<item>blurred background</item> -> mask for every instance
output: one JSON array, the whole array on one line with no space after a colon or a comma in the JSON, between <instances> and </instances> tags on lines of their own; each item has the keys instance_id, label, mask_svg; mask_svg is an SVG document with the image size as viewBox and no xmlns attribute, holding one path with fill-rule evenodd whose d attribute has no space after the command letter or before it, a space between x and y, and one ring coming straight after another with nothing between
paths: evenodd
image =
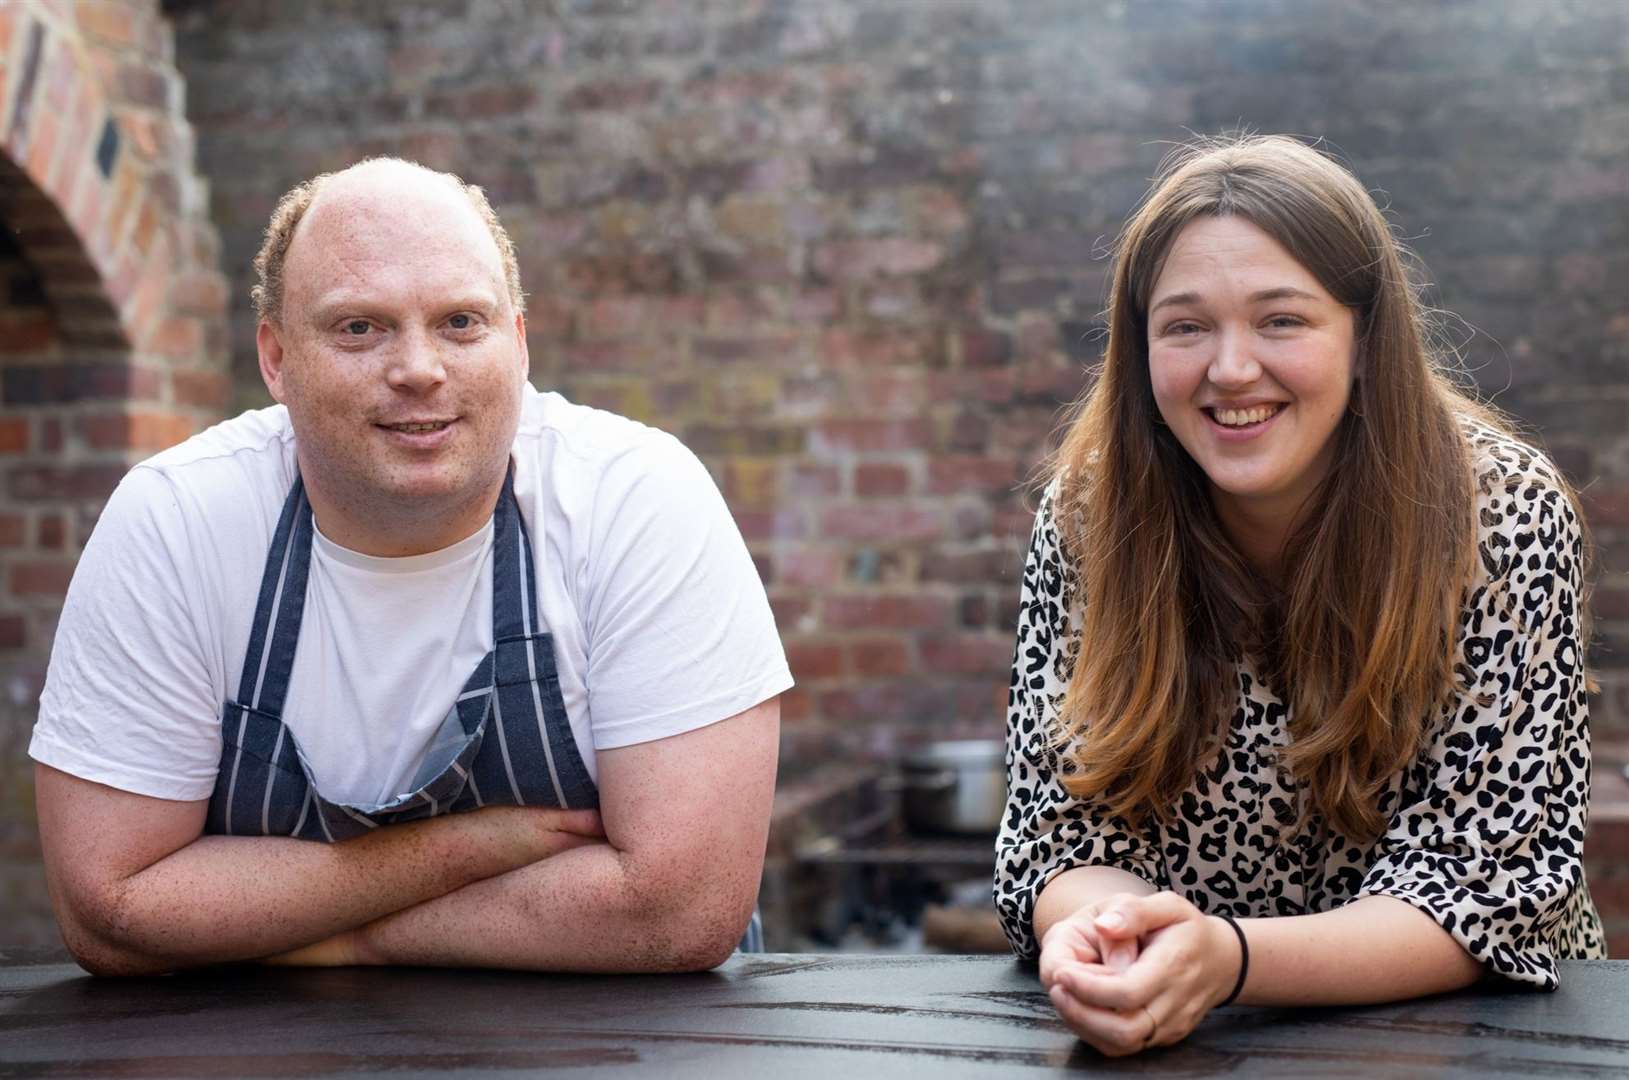
<instances>
[{"instance_id":1,"label":"blurred background","mask_svg":"<svg viewBox=\"0 0 1629 1080\"><path fill-rule=\"evenodd\" d=\"M1597 542L1597 788L1589 871L1619 956L1629 956L1629 795L1619 767L1629 725L1629 7L1618 0L506 0L8 0L0 12L0 950L55 941L37 855L27 743L61 595L100 506L127 465L234 411L269 403L255 368L249 264L274 201L294 182L373 153L403 155L485 186L520 249L535 383L674 432L704 458L726 495L768 588L799 687L785 697L782 784L764 896L772 947L917 947L926 915L982 904L994 825L942 818L988 757L930 741L1000 738L1033 473L1099 348L1107 248L1171 141L1238 127L1324 138L1370 188L1432 272L1432 301L1453 313L1466 368L1487 396L1525 422L1582 489Z\"/></svg>"}]
</instances>

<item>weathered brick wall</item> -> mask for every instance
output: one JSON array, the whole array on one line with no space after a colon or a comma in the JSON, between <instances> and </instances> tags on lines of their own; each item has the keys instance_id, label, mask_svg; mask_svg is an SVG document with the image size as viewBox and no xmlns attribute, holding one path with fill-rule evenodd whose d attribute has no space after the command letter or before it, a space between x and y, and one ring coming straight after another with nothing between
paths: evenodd
<instances>
[{"instance_id":1,"label":"weathered brick wall","mask_svg":"<svg viewBox=\"0 0 1629 1080\"><path fill-rule=\"evenodd\" d=\"M529 292L535 381L675 431L704 456L721 480L771 591L800 686L785 705L793 745L884 751L906 731L998 730L1027 510L1020 492L1092 356L1105 270L1101 251L1143 189L1166 141L1236 125L1326 136L1378 190L1437 277L1436 299L1478 329L1465 346L1466 365L1499 402L1532 422L1588 493L1602 556L1599 731L1629 732L1629 318L1620 299L1629 241L1629 10L1615 0L1436 3L1265 0L1095 3L1073 0L628 2L347 4L314 0L247 4L177 3L179 52L236 296L234 335L240 401L261 401L246 307L248 263L273 200L292 181L367 153L402 153L486 185L518 240Z\"/></svg>"},{"instance_id":2,"label":"weathered brick wall","mask_svg":"<svg viewBox=\"0 0 1629 1080\"><path fill-rule=\"evenodd\" d=\"M218 417L227 397L225 281L216 266L216 235L207 217L207 195L192 169L191 131L185 122L169 27L154 0L108 0L80 4L18 0L0 5L0 946L52 940L33 817L32 768L25 752L58 613L76 557L109 493L130 463L178 440Z\"/></svg>"}]
</instances>

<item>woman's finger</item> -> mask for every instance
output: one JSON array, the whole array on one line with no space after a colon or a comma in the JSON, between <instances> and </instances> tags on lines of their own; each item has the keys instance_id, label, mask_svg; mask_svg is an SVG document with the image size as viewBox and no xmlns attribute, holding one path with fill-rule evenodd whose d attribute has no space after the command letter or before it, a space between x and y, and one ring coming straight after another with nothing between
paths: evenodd
<instances>
[{"instance_id":1,"label":"woman's finger","mask_svg":"<svg viewBox=\"0 0 1629 1080\"><path fill-rule=\"evenodd\" d=\"M1088 1005L1078 1000L1061 984L1054 986L1049 996L1060 1016L1075 1034L1107 1056L1123 1056L1140 1050L1154 1028L1154 1020L1140 1010L1128 1015Z\"/></svg>"},{"instance_id":2,"label":"woman's finger","mask_svg":"<svg viewBox=\"0 0 1629 1080\"><path fill-rule=\"evenodd\" d=\"M1117 898L1098 912L1093 921L1094 927L1102 937L1119 940L1140 938L1156 930L1186 919L1200 917L1198 910L1185 898L1173 892L1165 891L1146 896Z\"/></svg>"}]
</instances>

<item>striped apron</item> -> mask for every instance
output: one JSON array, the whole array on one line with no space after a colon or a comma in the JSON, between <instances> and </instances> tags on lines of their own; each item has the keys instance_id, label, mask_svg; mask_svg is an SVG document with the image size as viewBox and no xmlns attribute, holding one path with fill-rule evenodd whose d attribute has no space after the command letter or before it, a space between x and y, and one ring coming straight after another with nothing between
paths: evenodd
<instances>
[{"instance_id":1,"label":"striped apron","mask_svg":"<svg viewBox=\"0 0 1629 1080\"><path fill-rule=\"evenodd\" d=\"M378 805L330 802L316 790L293 737L281 719L303 616L314 526L311 508L298 475L284 505L265 565L237 698L223 705L221 762L206 819L205 832L223 835L275 835L330 842L353 838L378 827L499 804L576 809L597 809L599 794L578 752L558 680L552 635L533 624L538 610L531 543L514 494L511 467L493 515L493 649L481 660L450 708L408 792ZM761 923L755 911L741 949L762 951Z\"/></svg>"},{"instance_id":2,"label":"striped apron","mask_svg":"<svg viewBox=\"0 0 1629 1080\"><path fill-rule=\"evenodd\" d=\"M598 793L578 752L560 690L551 635L535 626L536 592L529 539L514 496L511 471L494 512L493 595L494 647L479 663L448 712L408 793L381 804L364 806L330 801L319 793L281 716L291 675L304 607L314 525L302 481L297 478L286 500L266 563L238 695L224 704L222 759L206 822L207 832L232 835L277 835L332 842L356 836L375 828L493 804L585 809L598 807Z\"/></svg>"}]
</instances>

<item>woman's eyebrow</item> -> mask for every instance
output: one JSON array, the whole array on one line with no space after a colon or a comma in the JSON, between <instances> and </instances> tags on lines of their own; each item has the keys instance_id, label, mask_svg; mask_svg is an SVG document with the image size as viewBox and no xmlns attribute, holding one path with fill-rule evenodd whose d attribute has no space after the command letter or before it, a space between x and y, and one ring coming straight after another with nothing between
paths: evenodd
<instances>
[{"instance_id":1,"label":"woman's eyebrow","mask_svg":"<svg viewBox=\"0 0 1629 1080\"><path fill-rule=\"evenodd\" d=\"M1150 315L1164 306L1197 303L1200 299L1200 295L1196 292L1191 291L1170 295L1156 302L1149 310Z\"/></svg>"},{"instance_id":2,"label":"woman's eyebrow","mask_svg":"<svg viewBox=\"0 0 1629 1080\"><path fill-rule=\"evenodd\" d=\"M1253 294L1248 298L1249 302L1255 303L1273 300L1288 299L1296 299L1317 300L1321 298L1304 290L1289 286L1279 287L1260 291Z\"/></svg>"}]
</instances>

